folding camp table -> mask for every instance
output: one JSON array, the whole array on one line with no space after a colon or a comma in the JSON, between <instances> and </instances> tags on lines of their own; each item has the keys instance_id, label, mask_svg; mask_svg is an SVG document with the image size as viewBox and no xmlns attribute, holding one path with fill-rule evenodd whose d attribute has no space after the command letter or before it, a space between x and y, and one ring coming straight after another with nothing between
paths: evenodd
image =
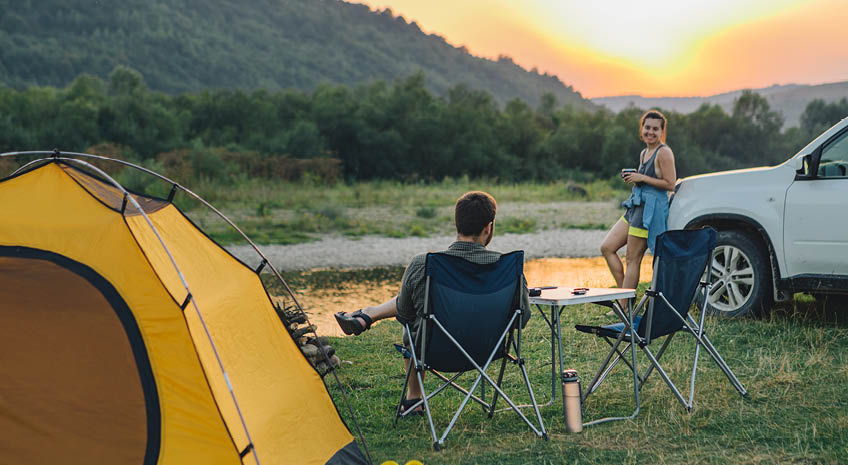
<instances>
[{"instance_id":1,"label":"folding camp table","mask_svg":"<svg viewBox=\"0 0 848 465\"><path fill-rule=\"evenodd\" d=\"M632 300L635 296L635 289L601 288L585 288L557 287L542 290L540 295L530 297L530 303L536 305L551 331L551 364L552 382L551 396L547 406L553 403L559 382L558 374L563 372L564 368L562 349L562 335L560 321L561 314L566 306L590 303L610 303L615 313L628 327L632 327L633 317L633 307ZM639 387L638 376L634 368L634 396L636 403L636 408L631 416L625 417L614 417L604 418L583 424L588 426L609 421L635 418L639 410L638 393ZM631 352L633 367L636 367L635 339L631 330ZM619 307L618 299L628 299L628 307L626 313ZM557 372L557 354L559 365L559 372ZM545 308L550 309L547 315Z\"/></svg>"}]
</instances>

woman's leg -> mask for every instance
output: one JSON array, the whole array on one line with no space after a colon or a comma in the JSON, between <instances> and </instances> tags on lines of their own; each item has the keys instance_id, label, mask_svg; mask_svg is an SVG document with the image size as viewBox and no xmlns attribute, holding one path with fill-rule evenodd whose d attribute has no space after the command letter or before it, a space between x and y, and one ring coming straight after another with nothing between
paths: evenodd
<instances>
[{"instance_id":1,"label":"woman's leg","mask_svg":"<svg viewBox=\"0 0 848 465\"><path fill-rule=\"evenodd\" d=\"M623 288L630 288L635 289L638 285L640 274L641 262L647 249L647 239L629 235L627 237L627 246L625 256L626 264L626 268L622 285Z\"/></svg>"},{"instance_id":2,"label":"woman's leg","mask_svg":"<svg viewBox=\"0 0 848 465\"><path fill-rule=\"evenodd\" d=\"M618 287L622 288L624 277L624 268L621 260L618 255L618 250L627 243L629 226L623 219L619 219L610 230L601 244L600 250Z\"/></svg>"}]
</instances>

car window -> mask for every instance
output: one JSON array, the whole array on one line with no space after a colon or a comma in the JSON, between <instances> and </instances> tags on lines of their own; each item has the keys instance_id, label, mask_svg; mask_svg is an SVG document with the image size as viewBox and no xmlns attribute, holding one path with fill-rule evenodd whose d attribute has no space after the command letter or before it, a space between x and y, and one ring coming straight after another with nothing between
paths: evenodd
<instances>
[{"instance_id":1,"label":"car window","mask_svg":"<svg viewBox=\"0 0 848 465\"><path fill-rule=\"evenodd\" d=\"M848 132L841 135L838 139L825 146L822 153L818 168L818 177L823 178L848 178Z\"/></svg>"}]
</instances>

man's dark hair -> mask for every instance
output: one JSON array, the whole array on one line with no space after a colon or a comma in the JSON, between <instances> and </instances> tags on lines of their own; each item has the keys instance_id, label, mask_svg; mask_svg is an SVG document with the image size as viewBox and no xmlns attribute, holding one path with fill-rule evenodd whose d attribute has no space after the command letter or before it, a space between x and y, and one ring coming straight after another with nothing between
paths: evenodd
<instances>
[{"instance_id":1,"label":"man's dark hair","mask_svg":"<svg viewBox=\"0 0 848 465\"><path fill-rule=\"evenodd\" d=\"M467 236L478 236L488 224L494 220L497 209L497 204L494 198L490 194L480 191L472 191L464 194L457 200L455 210L455 222L458 233Z\"/></svg>"}]
</instances>

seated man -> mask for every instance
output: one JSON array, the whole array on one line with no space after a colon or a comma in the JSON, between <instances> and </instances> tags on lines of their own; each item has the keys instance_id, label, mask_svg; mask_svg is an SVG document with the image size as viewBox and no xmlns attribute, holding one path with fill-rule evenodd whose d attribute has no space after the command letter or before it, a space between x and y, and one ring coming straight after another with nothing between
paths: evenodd
<instances>
[{"instance_id":1,"label":"seated man","mask_svg":"<svg viewBox=\"0 0 848 465\"><path fill-rule=\"evenodd\" d=\"M374 321L394 317L403 323L411 323L412 331L416 333L421 320L419 314L423 314L425 286L425 264L426 254L419 254L412 259L403 276L400 291L397 296L377 306L364 308L351 313L338 312L334 315L341 329L347 334L357 335L370 328ZM456 241L442 252L481 264L495 263L500 257L502 253L486 249L492 238L497 207L495 199L487 192L473 191L465 194L457 200L455 208ZM522 327L526 324L531 315L526 279L522 278L522 293L520 301L522 311ZM416 377L412 376L408 384L407 401L410 406L423 396ZM408 347L409 341L403 340ZM409 359L405 359L408 368Z\"/></svg>"}]
</instances>

